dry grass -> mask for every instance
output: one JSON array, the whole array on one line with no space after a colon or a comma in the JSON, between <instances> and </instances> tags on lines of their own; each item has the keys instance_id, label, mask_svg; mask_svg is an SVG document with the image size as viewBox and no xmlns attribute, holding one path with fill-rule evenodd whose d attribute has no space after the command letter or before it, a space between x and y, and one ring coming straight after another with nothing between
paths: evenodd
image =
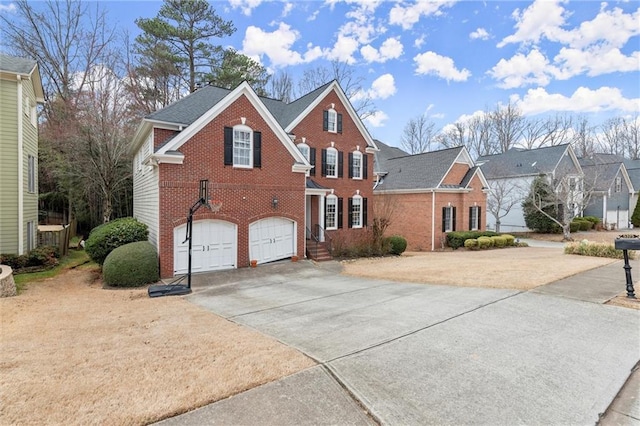
<instances>
[{"instance_id":1,"label":"dry grass","mask_svg":"<svg viewBox=\"0 0 640 426\"><path fill-rule=\"evenodd\" d=\"M626 297L626 292L625 292L606 302L606 304L611 305L640 310L640 299L631 299ZM636 297L638 297L638 292L636 289Z\"/></svg>"},{"instance_id":2,"label":"dry grass","mask_svg":"<svg viewBox=\"0 0 640 426\"><path fill-rule=\"evenodd\" d=\"M178 297L149 298L144 290L104 290L99 281L95 282L96 273L85 269L65 272L57 277L33 284L20 296L0 300L0 338L2 346L0 360L0 424L144 424L193 409L309 367L314 363L300 353L258 333L239 326L212 314Z\"/></svg>"},{"instance_id":3,"label":"dry grass","mask_svg":"<svg viewBox=\"0 0 640 426\"><path fill-rule=\"evenodd\" d=\"M509 248L492 250L470 251L460 250L445 252L416 252L406 253L399 258L364 259L344 262L344 274L409 282L462 286L500 288L527 290L573 275L580 272L615 262L613 259L563 255L562 249L525 247L527 248Z\"/></svg>"},{"instance_id":4,"label":"dry grass","mask_svg":"<svg viewBox=\"0 0 640 426\"><path fill-rule=\"evenodd\" d=\"M571 233L571 236L574 241L581 241L585 239L592 242L607 243L613 244L615 239L622 234L639 234L640 230L635 229L633 230L611 231L582 231ZM522 238L531 238L531 239L548 241L563 242L563 234L549 234L527 233L515 233Z\"/></svg>"}]
</instances>

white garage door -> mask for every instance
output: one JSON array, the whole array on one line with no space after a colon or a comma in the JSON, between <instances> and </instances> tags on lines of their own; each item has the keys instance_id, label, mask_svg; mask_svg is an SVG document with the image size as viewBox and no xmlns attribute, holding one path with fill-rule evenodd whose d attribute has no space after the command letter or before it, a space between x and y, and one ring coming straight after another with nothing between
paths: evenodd
<instances>
[{"instance_id":1,"label":"white garage door","mask_svg":"<svg viewBox=\"0 0 640 426\"><path fill-rule=\"evenodd\" d=\"M201 220L193 222L192 243L192 272L202 272L236 268L237 263L237 226L229 222L218 220ZM174 228L174 274L188 273L188 242L186 242L186 224Z\"/></svg>"},{"instance_id":2,"label":"white garage door","mask_svg":"<svg viewBox=\"0 0 640 426\"><path fill-rule=\"evenodd\" d=\"M269 262L290 257L294 255L296 251L295 222L285 218L274 217L260 220L253 223L249 226L250 256L250 260L257 260L257 264Z\"/></svg>"}]
</instances>

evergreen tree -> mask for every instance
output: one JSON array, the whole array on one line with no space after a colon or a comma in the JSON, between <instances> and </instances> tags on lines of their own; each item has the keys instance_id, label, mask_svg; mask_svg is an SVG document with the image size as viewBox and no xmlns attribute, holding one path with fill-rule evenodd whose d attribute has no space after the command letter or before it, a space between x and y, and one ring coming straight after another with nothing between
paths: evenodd
<instances>
[{"instance_id":1,"label":"evergreen tree","mask_svg":"<svg viewBox=\"0 0 640 426\"><path fill-rule=\"evenodd\" d=\"M533 182L529 194L522 204L523 212L526 226L536 232L545 233L554 233L560 230L560 226L549 217L558 218L558 206L554 201L553 189L551 187L543 176L537 176ZM544 213L537 209L535 205L544 206L542 209Z\"/></svg>"},{"instance_id":2,"label":"evergreen tree","mask_svg":"<svg viewBox=\"0 0 640 426\"><path fill-rule=\"evenodd\" d=\"M223 58L220 66L213 69L211 73L204 77L212 85L229 89L232 89L244 81L248 81L258 95L267 96L266 86L270 77L265 68L260 64L247 56L239 53L233 49L228 49L223 54Z\"/></svg>"},{"instance_id":3,"label":"evergreen tree","mask_svg":"<svg viewBox=\"0 0 640 426\"><path fill-rule=\"evenodd\" d=\"M637 202L633 213L631 217L631 221L634 227L640 227L640 202Z\"/></svg>"}]
</instances>

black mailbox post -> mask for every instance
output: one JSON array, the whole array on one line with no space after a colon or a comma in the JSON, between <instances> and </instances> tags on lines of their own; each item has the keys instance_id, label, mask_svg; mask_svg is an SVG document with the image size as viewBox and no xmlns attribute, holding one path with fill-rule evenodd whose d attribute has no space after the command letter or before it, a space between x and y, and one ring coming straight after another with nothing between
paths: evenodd
<instances>
[{"instance_id":1,"label":"black mailbox post","mask_svg":"<svg viewBox=\"0 0 640 426\"><path fill-rule=\"evenodd\" d=\"M631 298L635 299L635 297L633 282L631 274L631 266L629 265L629 261L628 250L640 250L640 239L637 235L630 236L632 237L621 236L615 240L615 248L623 251L624 260L624 264L623 268L625 269L627 298Z\"/></svg>"}]
</instances>

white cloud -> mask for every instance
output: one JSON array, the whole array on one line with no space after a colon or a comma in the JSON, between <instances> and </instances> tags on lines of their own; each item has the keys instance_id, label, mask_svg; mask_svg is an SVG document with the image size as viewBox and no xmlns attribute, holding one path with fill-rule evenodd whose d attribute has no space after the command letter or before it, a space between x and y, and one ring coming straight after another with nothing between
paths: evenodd
<instances>
[{"instance_id":1,"label":"white cloud","mask_svg":"<svg viewBox=\"0 0 640 426\"><path fill-rule=\"evenodd\" d=\"M309 16L307 19L308 22L313 21L316 19L319 14L319 12L321 11L317 10L310 15Z\"/></svg>"},{"instance_id":2,"label":"white cloud","mask_svg":"<svg viewBox=\"0 0 640 426\"><path fill-rule=\"evenodd\" d=\"M398 3L391 9L389 17L389 24L400 25L406 30L412 28L414 24L418 22L422 16L429 16L431 15L438 16L442 14L442 9L446 7L450 7L456 2L453 0L447 0L425 1L423 0L406 7L402 4Z\"/></svg>"},{"instance_id":3,"label":"white cloud","mask_svg":"<svg viewBox=\"0 0 640 426\"><path fill-rule=\"evenodd\" d=\"M293 65L310 61L318 57L318 49L309 44L304 57L299 53L291 49L292 45L296 42L299 37L299 33L288 25L284 23L280 23L277 29L272 32L267 32L255 26L250 26L247 28L243 42L242 53L258 61L264 54L269 58L272 66L278 66Z\"/></svg>"},{"instance_id":4,"label":"white cloud","mask_svg":"<svg viewBox=\"0 0 640 426\"><path fill-rule=\"evenodd\" d=\"M369 45L364 46L359 50L367 63L375 62L379 62L383 63L391 59L397 59L403 54L403 46L398 38L389 38L383 42L379 50Z\"/></svg>"},{"instance_id":5,"label":"white cloud","mask_svg":"<svg viewBox=\"0 0 640 426\"><path fill-rule=\"evenodd\" d=\"M281 16L284 17L288 16L293 9L294 5L293 3L289 2L285 2L284 4L283 11Z\"/></svg>"},{"instance_id":6,"label":"white cloud","mask_svg":"<svg viewBox=\"0 0 640 426\"><path fill-rule=\"evenodd\" d=\"M364 120L366 124L372 127L383 127L385 122L389 119L388 115L382 111L375 111L374 113L366 117Z\"/></svg>"},{"instance_id":7,"label":"white cloud","mask_svg":"<svg viewBox=\"0 0 640 426\"><path fill-rule=\"evenodd\" d=\"M247 16L251 15L253 9L257 7L261 4L263 0L228 0L233 9L241 9L242 13Z\"/></svg>"},{"instance_id":8,"label":"white cloud","mask_svg":"<svg viewBox=\"0 0 640 426\"><path fill-rule=\"evenodd\" d=\"M385 99L395 94L397 90L395 84L395 80L392 74L387 73L382 75L373 81L371 88L368 90L358 92L352 96L350 100L353 102L367 98L374 100L375 99Z\"/></svg>"},{"instance_id":9,"label":"white cloud","mask_svg":"<svg viewBox=\"0 0 640 426\"><path fill-rule=\"evenodd\" d=\"M459 70L455 67L454 61L450 58L439 55L431 51L429 51L415 56L414 61L417 65L416 70L416 74L427 75L434 75L448 81L466 81L471 76L471 72L467 69Z\"/></svg>"},{"instance_id":10,"label":"white cloud","mask_svg":"<svg viewBox=\"0 0 640 426\"><path fill-rule=\"evenodd\" d=\"M0 12L12 12L12 13L16 11L16 5L13 3L8 4L8 5L0 3Z\"/></svg>"},{"instance_id":11,"label":"white cloud","mask_svg":"<svg viewBox=\"0 0 640 426\"><path fill-rule=\"evenodd\" d=\"M483 28L479 28L475 31L470 33L469 37L474 40L476 39L487 40L489 37L489 33Z\"/></svg>"},{"instance_id":12,"label":"white cloud","mask_svg":"<svg viewBox=\"0 0 640 426\"><path fill-rule=\"evenodd\" d=\"M569 32L567 41L571 47L578 48L583 48L596 43L605 43L610 46L615 47L622 47L632 37L640 34L640 7L634 14L625 14L620 8L616 8L610 11L603 10L591 21L582 22L579 27Z\"/></svg>"},{"instance_id":13,"label":"white cloud","mask_svg":"<svg viewBox=\"0 0 640 426\"><path fill-rule=\"evenodd\" d=\"M629 72L638 71L640 62L640 51L635 51L629 56L624 55L618 48L609 48L602 46L595 46L585 50L566 48L562 48L560 52L554 59L560 70L562 79L567 79L573 76L585 73L590 76L595 76L615 72Z\"/></svg>"},{"instance_id":14,"label":"white cloud","mask_svg":"<svg viewBox=\"0 0 640 426\"><path fill-rule=\"evenodd\" d=\"M498 86L505 89L521 87L528 85L546 86L550 81L552 75L557 75L557 69L550 64L545 56L539 50L535 49L526 55L519 53L507 60L502 59L487 73L500 82Z\"/></svg>"},{"instance_id":15,"label":"white cloud","mask_svg":"<svg viewBox=\"0 0 640 426\"><path fill-rule=\"evenodd\" d=\"M537 0L521 13L519 9L515 10L512 15L516 22L515 27L517 32L504 38L497 46L502 47L510 43L515 43L530 42L537 43L544 36L551 40L555 40L562 37L563 30L561 28L565 23L566 16L565 9L559 4L567 0Z\"/></svg>"},{"instance_id":16,"label":"white cloud","mask_svg":"<svg viewBox=\"0 0 640 426\"><path fill-rule=\"evenodd\" d=\"M353 55L356 51L359 45L358 41L353 38L341 35L339 35L337 40L332 49L324 49L323 52L325 57L330 60L335 60L349 64L354 64L356 61Z\"/></svg>"},{"instance_id":17,"label":"white cloud","mask_svg":"<svg viewBox=\"0 0 640 426\"><path fill-rule=\"evenodd\" d=\"M529 89L522 99L519 95L513 95L510 100L519 106L524 115L534 115L552 111L575 112L575 113L588 112L597 112L611 110L618 110L624 112L631 112L636 113L640 112L640 98L631 99L625 98L619 88L607 87L603 87L594 90L584 87L579 87L570 97L560 94L550 94L543 88Z\"/></svg>"},{"instance_id":18,"label":"white cloud","mask_svg":"<svg viewBox=\"0 0 640 426\"><path fill-rule=\"evenodd\" d=\"M425 42L425 35L422 35L414 41L414 46L419 49L422 47Z\"/></svg>"}]
</instances>

